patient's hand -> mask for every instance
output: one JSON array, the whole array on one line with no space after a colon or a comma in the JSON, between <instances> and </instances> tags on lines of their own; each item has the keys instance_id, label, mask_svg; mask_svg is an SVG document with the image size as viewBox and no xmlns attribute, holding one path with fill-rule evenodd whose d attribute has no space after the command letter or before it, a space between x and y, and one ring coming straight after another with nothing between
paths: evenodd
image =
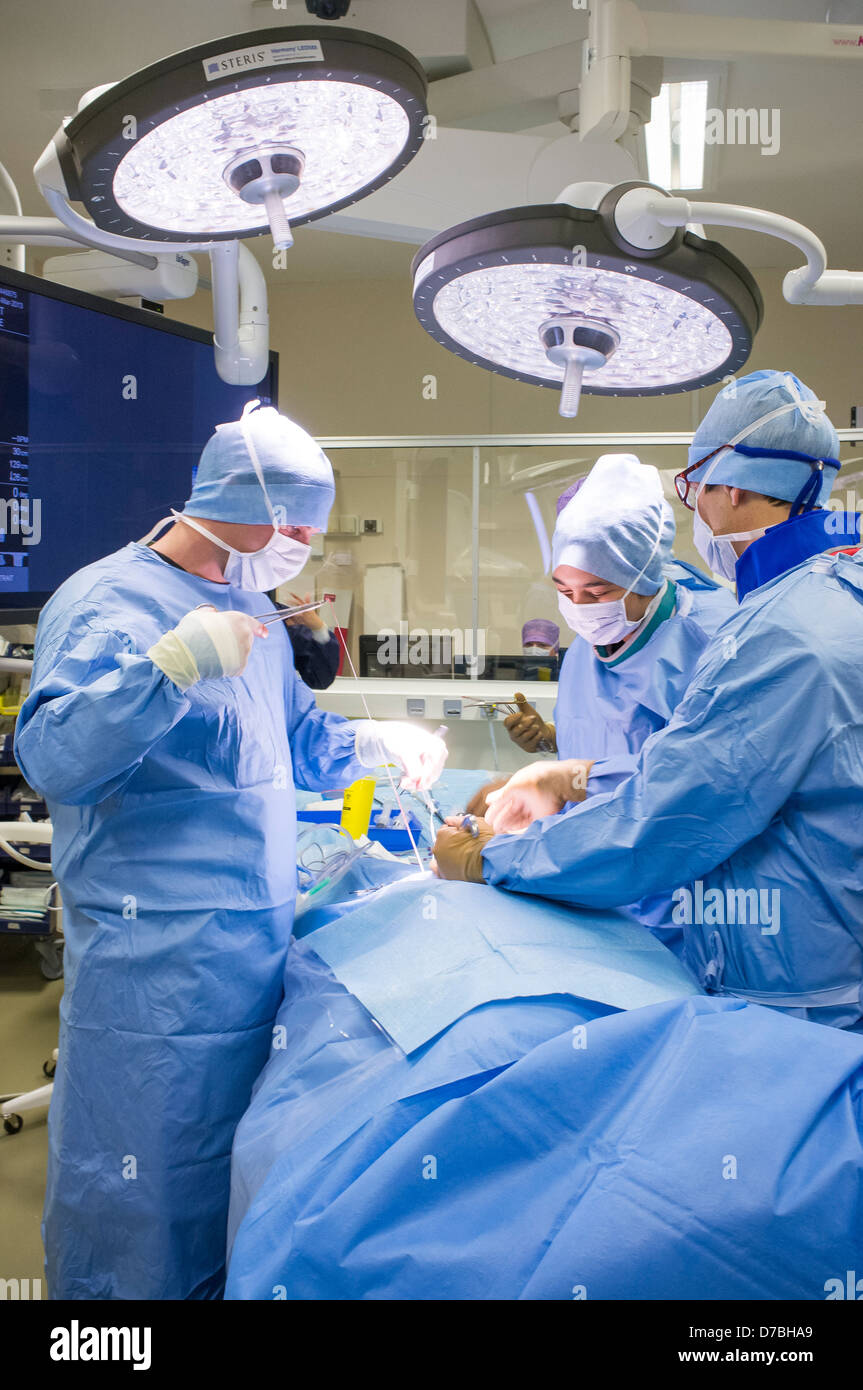
<instances>
[{"instance_id":1,"label":"patient's hand","mask_svg":"<svg viewBox=\"0 0 863 1390\"><path fill-rule=\"evenodd\" d=\"M587 793L587 783L592 760L572 759L558 762L536 762L516 772L502 788L488 793L487 821L495 833L516 833L525 829L535 820L560 812L567 802L583 800Z\"/></svg>"}]
</instances>

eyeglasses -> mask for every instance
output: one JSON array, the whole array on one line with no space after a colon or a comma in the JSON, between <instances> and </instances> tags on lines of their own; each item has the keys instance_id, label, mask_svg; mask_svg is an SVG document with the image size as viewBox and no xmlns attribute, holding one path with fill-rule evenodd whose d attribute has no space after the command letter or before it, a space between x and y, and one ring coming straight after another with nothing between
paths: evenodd
<instances>
[{"instance_id":1,"label":"eyeglasses","mask_svg":"<svg viewBox=\"0 0 863 1390\"><path fill-rule=\"evenodd\" d=\"M724 450L733 449L749 458L778 458L808 463L813 472L792 506L792 516L798 504L812 505L813 499L819 493L824 467L829 466L839 470L841 466L839 460L828 457L818 458L798 451L757 448L737 444L725 444L715 449L676 475L674 479L675 489L680 500L689 510L695 510L695 502L689 500L693 487L696 491L704 480L690 477Z\"/></svg>"},{"instance_id":2,"label":"eyeglasses","mask_svg":"<svg viewBox=\"0 0 863 1390\"><path fill-rule=\"evenodd\" d=\"M690 510L695 510L695 502L689 500L692 489L697 490L701 480L692 479L691 475L699 470L718 454L733 446L724 443L696 462L690 465L675 476L674 485L679 499Z\"/></svg>"}]
</instances>

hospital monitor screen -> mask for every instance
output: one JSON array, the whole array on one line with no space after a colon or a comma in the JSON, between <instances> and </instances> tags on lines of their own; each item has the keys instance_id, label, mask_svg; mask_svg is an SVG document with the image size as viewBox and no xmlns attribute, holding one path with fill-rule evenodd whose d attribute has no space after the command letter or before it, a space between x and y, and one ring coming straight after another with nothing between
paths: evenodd
<instances>
[{"instance_id":1,"label":"hospital monitor screen","mask_svg":"<svg viewBox=\"0 0 863 1390\"><path fill-rule=\"evenodd\" d=\"M0 269L0 623L31 621L58 586L79 568L146 534L161 519L188 499L197 458L216 425L239 416L246 401L257 397L276 405L277 357L271 353L267 376L255 387L228 386L217 375L210 333L166 318L156 311L134 308L49 283L4 267Z\"/></svg>"}]
</instances>

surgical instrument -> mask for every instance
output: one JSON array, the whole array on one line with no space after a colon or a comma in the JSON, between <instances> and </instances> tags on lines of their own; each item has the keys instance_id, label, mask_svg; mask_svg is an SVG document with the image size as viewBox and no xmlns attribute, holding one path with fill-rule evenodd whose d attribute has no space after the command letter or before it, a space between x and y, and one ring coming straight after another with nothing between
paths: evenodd
<instances>
[{"instance_id":1,"label":"surgical instrument","mask_svg":"<svg viewBox=\"0 0 863 1390\"><path fill-rule=\"evenodd\" d=\"M278 620L284 620L321 607L328 602L327 598L322 600L292 607L279 608L272 612L259 615L252 615L255 621L268 625Z\"/></svg>"}]
</instances>

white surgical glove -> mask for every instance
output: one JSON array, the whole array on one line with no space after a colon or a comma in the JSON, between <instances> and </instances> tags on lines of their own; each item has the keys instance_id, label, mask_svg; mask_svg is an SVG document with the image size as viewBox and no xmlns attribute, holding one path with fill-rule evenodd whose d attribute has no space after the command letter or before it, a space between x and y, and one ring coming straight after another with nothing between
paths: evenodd
<instances>
[{"instance_id":1,"label":"white surgical glove","mask_svg":"<svg viewBox=\"0 0 863 1390\"><path fill-rule=\"evenodd\" d=\"M240 675L247 664L255 637L268 637L267 628L247 614L233 610L217 610L211 606L203 606L186 614L175 628L164 634L146 653L152 662L183 691L200 679Z\"/></svg>"},{"instance_id":2,"label":"white surgical glove","mask_svg":"<svg viewBox=\"0 0 863 1390\"><path fill-rule=\"evenodd\" d=\"M410 723L394 721L357 721L356 726L355 756L362 765L369 768L392 762L403 770L403 786L409 789L427 789L436 782L442 771L448 755L448 748L442 738Z\"/></svg>"}]
</instances>

